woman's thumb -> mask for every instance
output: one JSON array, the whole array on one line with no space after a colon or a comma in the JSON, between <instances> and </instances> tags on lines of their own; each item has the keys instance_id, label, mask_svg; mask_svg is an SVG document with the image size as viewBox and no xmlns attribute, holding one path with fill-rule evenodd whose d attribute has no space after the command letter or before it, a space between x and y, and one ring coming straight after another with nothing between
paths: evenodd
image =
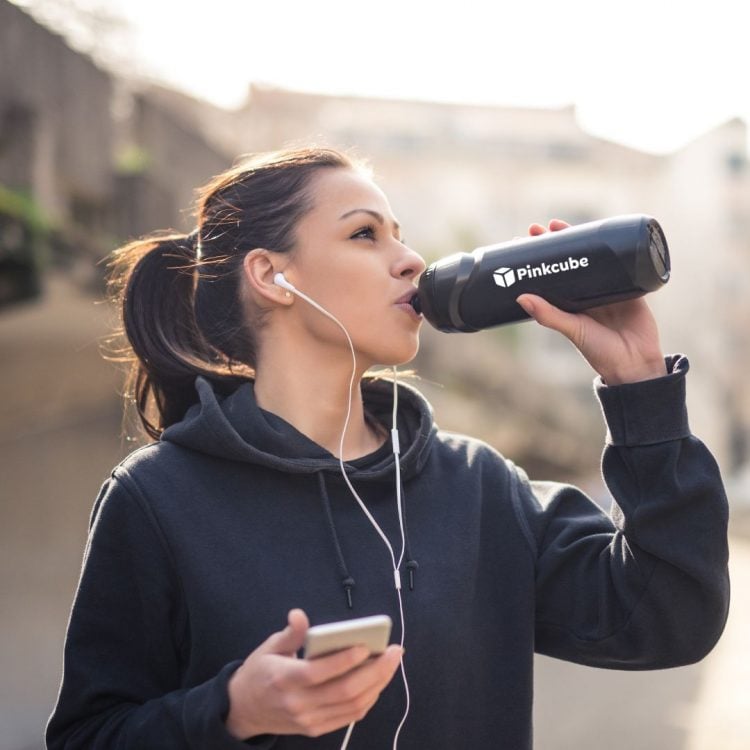
<instances>
[{"instance_id":1,"label":"woman's thumb","mask_svg":"<svg viewBox=\"0 0 750 750\"><path fill-rule=\"evenodd\" d=\"M304 643L306 633L309 628L309 621L305 612L300 609L293 609L288 612L288 623L284 630L272 634L261 647L267 653L271 653L290 656L294 656Z\"/></svg>"}]
</instances>

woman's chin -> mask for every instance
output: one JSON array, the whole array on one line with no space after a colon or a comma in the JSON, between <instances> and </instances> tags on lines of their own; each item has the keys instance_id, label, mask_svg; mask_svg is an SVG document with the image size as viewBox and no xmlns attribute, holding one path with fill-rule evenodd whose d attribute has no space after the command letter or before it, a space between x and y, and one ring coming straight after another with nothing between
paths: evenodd
<instances>
[{"instance_id":1,"label":"woman's chin","mask_svg":"<svg viewBox=\"0 0 750 750\"><path fill-rule=\"evenodd\" d=\"M396 353L386 359L381 361L383 366L392 367L405 365L413 361L417 354L419 347L417 342L417 346L411 348L407 351Z\"/></svg>"}]
</instances>

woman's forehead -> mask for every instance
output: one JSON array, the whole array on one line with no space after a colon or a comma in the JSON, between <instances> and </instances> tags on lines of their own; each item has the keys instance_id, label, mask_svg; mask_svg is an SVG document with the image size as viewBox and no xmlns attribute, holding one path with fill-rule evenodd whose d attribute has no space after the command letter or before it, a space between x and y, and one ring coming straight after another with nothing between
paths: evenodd
<instances>
[{"instance_id":1,"label":"woman's forehead","mask_svg":"<svg viewBox=\"0 0 750 750\"><path fill-rule=\"evenodd\" d=\"M385 215L387 219L392 219L390 207L387 198L383 192L369 177L354 170L336 169L332 170L323 170L313 184L313 211L319 211L329 214L336 214L336 219L357 209L367 209Z\"/></svg>"}]
</instances>

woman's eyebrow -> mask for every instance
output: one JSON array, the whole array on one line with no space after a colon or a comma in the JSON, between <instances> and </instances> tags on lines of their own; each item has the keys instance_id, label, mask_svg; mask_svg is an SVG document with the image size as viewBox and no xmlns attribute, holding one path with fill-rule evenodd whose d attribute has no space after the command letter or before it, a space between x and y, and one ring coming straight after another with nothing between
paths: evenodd
<instances>
[{"instance_id":1,"label":"woman's eyebrow","mask_svg":"<svg viewBox=\"0 0 750 750\"><path fill-rule=\"evenodd\" d=\"M362 212L370 215L378 221L381 225L385 223L383 215L376 211L369 209L362 208L359 208L348 211L340 217L340 221L356 213ZM394 220L393 225L394 229L399 230L400 226L398 222Z\"/></svg>"}]
</instances>

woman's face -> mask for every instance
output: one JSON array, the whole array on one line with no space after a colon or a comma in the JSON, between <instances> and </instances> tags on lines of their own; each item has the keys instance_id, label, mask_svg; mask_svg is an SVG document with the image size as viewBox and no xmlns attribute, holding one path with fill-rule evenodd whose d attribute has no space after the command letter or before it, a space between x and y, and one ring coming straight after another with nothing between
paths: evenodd
<instances>
[{"instance_id":1,"label":"woman's face","mask_svg":"<svg viewBox=\"0 0 750 750\"><path fill-rule=\"evenodd\" d=\"M385 195L369 178L353 170L337 168L322 170L312 181L313 207L297 225L295 249L283 271L287 280L337 318L346 328L353 341L359 364L363 366L400 364L412 360L418 349L418 333L422 320L408 302L415 292L415 280L425 268L423 258L403 243L399 228ZM330 319L298 297L294 302L295 313L305 329L305 335L314 336L324 345L348 348L343 332Z\"/></svg>"}]
</instances>

